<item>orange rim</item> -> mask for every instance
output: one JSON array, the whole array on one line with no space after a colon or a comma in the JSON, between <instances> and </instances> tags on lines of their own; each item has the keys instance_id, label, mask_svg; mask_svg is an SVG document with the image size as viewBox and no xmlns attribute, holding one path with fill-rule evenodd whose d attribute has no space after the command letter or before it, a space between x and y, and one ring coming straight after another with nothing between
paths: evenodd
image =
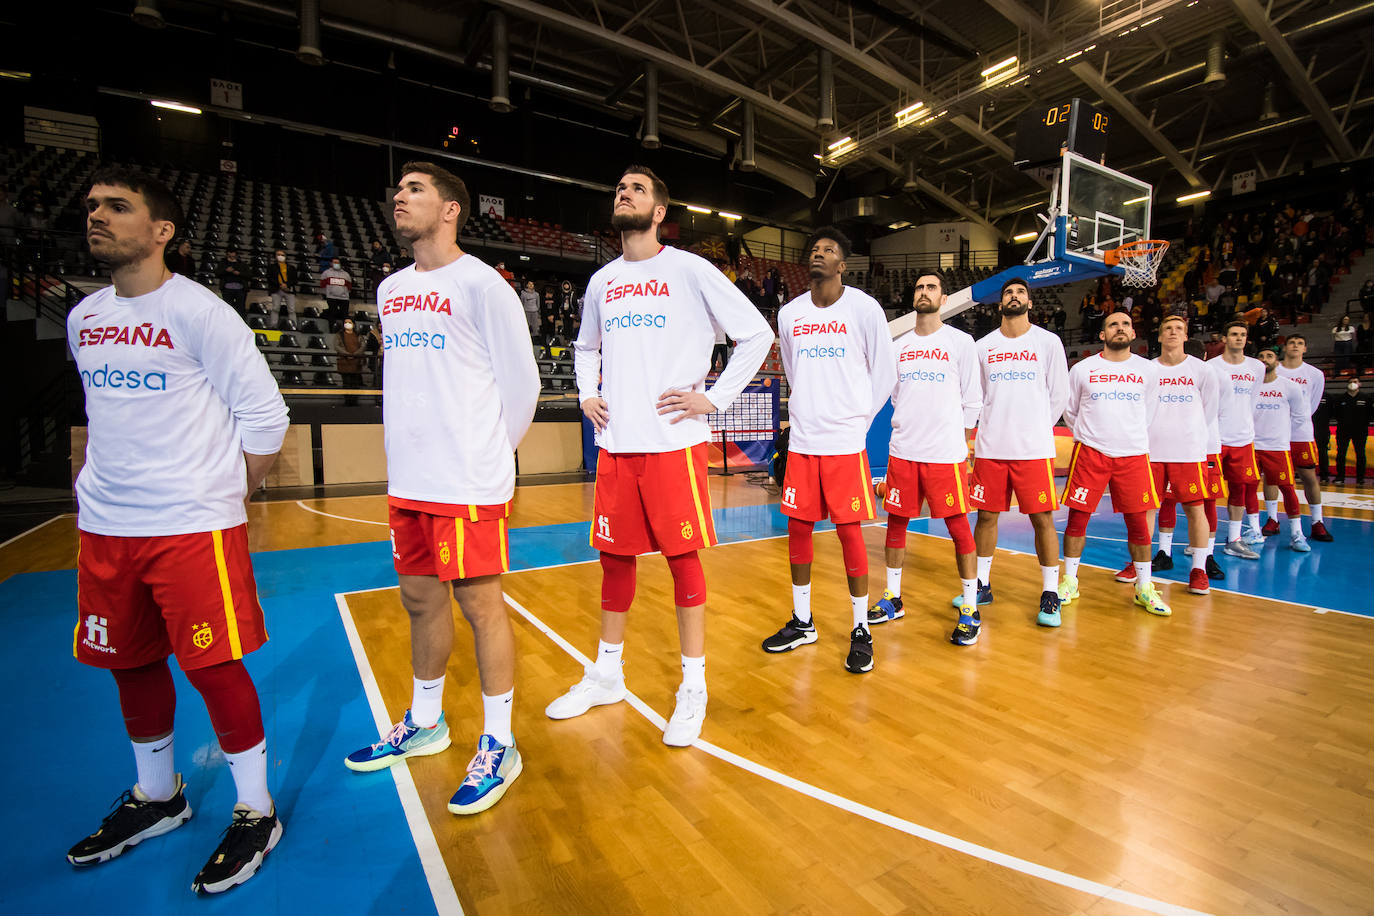
<instances>
[{"instance_id":1,"label":"orange rim","mask_svg":"<svg viewBox=\"0 0 1374 916\"><path fill-rule=\"evenodd\" d=\"M1163 251L1169 247L1169 242L1165 240L1149 239L1151 240L1138 240L1104 252L1104 263L1108 265L1115 265L1119 263L1123 256L1148 256L1157 252L1162 255Z\"/></svg>"}]
</instances>

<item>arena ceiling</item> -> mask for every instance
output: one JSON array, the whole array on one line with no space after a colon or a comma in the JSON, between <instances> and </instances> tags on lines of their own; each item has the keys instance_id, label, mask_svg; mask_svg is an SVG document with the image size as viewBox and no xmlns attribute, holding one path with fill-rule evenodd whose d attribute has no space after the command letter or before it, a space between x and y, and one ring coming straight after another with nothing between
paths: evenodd
<instances>
[{"instance_id":1,"label":"arena ceiling","mask_svg":"<svg viewBox=\"0 0 1374 916\"><path fill-rule=\"evenodd\" d=\"M319 7L322 53L328 59L332 37L394 46L471 70L490 70L504 19L512 85L530 85L630 121L644 116L647 62L657 74L659 132L664 140L737 156L746 119L753 112L756 171L819 201L839 170L850 188L865 186L921 206L923 220L954 216L993 223L1004 236L1029 228L1045 197L1044 181L1011 165L1017 116L1029 107L1081 98L1114 114L1108 164L1156 184L1156 200L1223 186L1234 171L1256 169L1263 180L1317 164L1368 159L1374 134L1370 63L1374 42L1374 2L1217 0L1050 0L1033 7L1019 0L864 0L847 4L830 0L492 0L484 4L434 0L209 0L239 14L293 21ZM822 57L833 70L833 126L819 125Z\"/></svg>"}]
</instances>

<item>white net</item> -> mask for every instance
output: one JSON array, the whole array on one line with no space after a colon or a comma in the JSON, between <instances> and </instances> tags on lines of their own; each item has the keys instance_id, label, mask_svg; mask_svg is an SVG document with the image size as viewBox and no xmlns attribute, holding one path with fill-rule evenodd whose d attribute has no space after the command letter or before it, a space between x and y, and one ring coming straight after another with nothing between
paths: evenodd
<instances>
[{"instance_id":1,"label":"white net","mask_svg":"<svg viewBox=\"0 0 1374 916\"><path fill-rule=\"evenodd\" d=\"M1152 287L1157 281L1157 272L1169 245L1166 241L1151 240L1122 246L1118 251L1118 263L1125 271L1122 283L1135 287Z\"/></svg>"}]
</instances>

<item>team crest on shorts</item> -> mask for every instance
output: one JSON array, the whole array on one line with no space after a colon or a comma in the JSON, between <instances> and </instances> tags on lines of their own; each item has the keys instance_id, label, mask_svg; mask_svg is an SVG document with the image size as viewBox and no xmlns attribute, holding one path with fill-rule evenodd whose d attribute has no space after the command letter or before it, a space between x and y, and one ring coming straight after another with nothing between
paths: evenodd
<instances>
[{"instance_id":1,"label":"team crest on shorts","mask_svg":"<svg viewBox=\"0 0 1374 916\"><path fill-rule=\"evenodd\" d=\"M854 497L851 501L851 507L852 511L858 511L860 508L860 500L858 497Z\"/></svg>"},{"instance_id":2,"label":"team crest on shorts","mask_svg":"<svg viewBox=\"0 0 1374 916\"><path fill-rule=\"evenodd\" d=\"M694 532L693 527L690 521L684 521L681 526L681 535L684 540L690 540L693 536Z\"/></svg>"},{"instance_id":3,"label":"team crest on shorts","mask_svg":"<svg viewBox=\"0 0 1374 916\"><path fill-rule=\"evenodd\" d=\"M1254 476L1252 469L1247 468L1245 473L1246 479L1250 478Z\"/></svg>"},{"instance_id":4,"label":"team crest on shorts","mask_svg":"<svg viewBox=\"0 0 1374 916\"><path fill-rule=\"evenodd\" d=\"M445 565L449 564L451 556L451 552L447 541L441 541L439 545L439 550L438 554L440 562Z\"/></svg>"},{"instance_id":5,"label":"team crest on shorts","mask_svg":"<svg viewBox=\"0 0 1374 916\"><path fill-rule=\"evenodd\" d=\"M1038 499L1039 503L1043 504L1047 503L1047 495L1045 491L1040 491L1038 495Z\"/></svg>"},{"instance_id":6,"label":"team crest on shorts","mask_svg":"<svg viewBox=\"0 0 1374 916\"><path fill-rule=\"evenodd\" d=\"M953 494L946 494L945 498L945 502L947 507L952 507L954 504L954 498Z\"/></svg>"},{"instance_id":7,"label":"team crest on shorts","mask_svg":"<svg viewBox=\"0 0 1374 916\"><path fill-rule=\"evenodd\" d=\"M202 623L193 625L192 643L199 649L206 649L213 643L213 632L207 621Z\"/></svg>"},{"instance_id":8,"label":"team crest on shorts","mask_svg":"<svg viewBox=\"0 0 1374 916\"><path fill-rule=\"evenodd\" d=\"M1189 484L1189 494L1197 494L1197 488L1196 484Z\"/></svg>"},{"instance_id":9,"label":"team crest on shorts","mask_svg":"<svg viewBox=\"0 0 1374 916\"><path fill-rule=\"evenodd\" d=\"M1148 504L1150 500L1149 494L1142 494L1142 504Z\"/></svg>"}]
</instances>

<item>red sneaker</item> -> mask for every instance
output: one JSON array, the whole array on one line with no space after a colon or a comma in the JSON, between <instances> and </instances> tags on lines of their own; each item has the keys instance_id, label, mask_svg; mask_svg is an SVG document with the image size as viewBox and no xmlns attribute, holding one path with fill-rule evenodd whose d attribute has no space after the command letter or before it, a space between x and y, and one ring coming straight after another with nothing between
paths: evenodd
<instances>
[{"instance_id":1,"label":"red sneaker","mask_svg":"<svg viewBox=\"0 0 1374 916\"><path fill-rule=\"evenodd\" d=\"M1321 542L1330 542L1334 539L1322 520L1312 525L1310 535L1311 539Z\"/></svg>"},{"instance_id":2,"label":"red sneaker","mask_svg":"<svg viewBox=\"0 0 1374 916\"><path fill-rule=\"evenodd\" d=\"M1267 537L1279 534L1280 530L1280 526L1276 519L1271 518L1262 526L1261 533Z\"/></svg>"},{"instance_id":3,"label":"red sneaker","mask_svg":"<svg viewBox=\"0 0 1374 916\"><path fill-rule=\"evenodd\" d=\"M1193 568L1190 573L1188 588L1189 593L1197 595L1208 595L1210 587L1209 578L1205 569L1201 568Z\"/></svg>"},{"instance_id":4,"label":"red sneaker","mask_svg":"<svg viewBox=\"0 0 1374 916\"><path fill-rule=\"evenodd\" d=\"M1133 584L1137 581L1137 575L1133 561L1128 561L1126 565L1115 576L1115 580L1120 583Z\"/></svg>"}]
</instances>

